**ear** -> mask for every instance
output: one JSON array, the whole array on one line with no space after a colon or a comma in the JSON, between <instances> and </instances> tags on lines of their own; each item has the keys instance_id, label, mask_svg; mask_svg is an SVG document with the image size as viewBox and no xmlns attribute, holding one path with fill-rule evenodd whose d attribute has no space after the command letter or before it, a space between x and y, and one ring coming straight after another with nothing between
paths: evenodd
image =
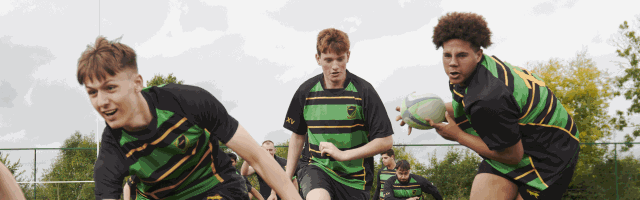
<instances>
[{"instance_id":1,"label":"ear","mask_svg":"<svg viewBox=\"0 0 640 200\"><path fill-rule=\"evenodd\" d=\"M476 57L476 61L477 59L476 63L480 62L482 60L483 56L483 51L484 50L480 49L476 52L475 51Z\"/></svg>"},{"instance_id":2,"label":"ear","mask_svg":"<svg viewBox=\"0 0 640 200\"><path fill-rule=\"evenodd\" d=\"M136 92L141 92L141 91L144 87L144 83L143 79L141 75L136 73L134 76L134 81Z\"/></svg>"},{"instance_id":3,"label":"ear","mask_svg":"<svg viewBox=\"0 0 640 200\"><path fill-rule=\"evenodd\" d=\"M315 54L315 58L317 62L318 65L320 65L320 55L319 54Z\"/></svg>"},{"instance_id":4,"label":"ear","mask_svg":"<svg viewBox=\"0 0 640 200\"><path fill-rule=\"evenodd\" d=\"M346 59L347 59L346 61L348 64L350 56L350 51L347 51L347 54Z\"/></svg>"}]
</instances>

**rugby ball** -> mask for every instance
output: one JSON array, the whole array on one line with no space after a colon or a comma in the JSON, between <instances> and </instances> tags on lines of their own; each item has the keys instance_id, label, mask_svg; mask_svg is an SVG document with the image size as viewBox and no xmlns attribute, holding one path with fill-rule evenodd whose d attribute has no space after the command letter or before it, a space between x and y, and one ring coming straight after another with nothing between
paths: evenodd
<instances>
[{"instance_id":1,"label":"rugby ball","mask_svg":"<svg viewBox=\"0 0 640 200\"><path fill-rule=\"evenodd\" d=\"M424 130L433 129L425 119L426 118L432 119L434 123L439 123L445 121L445 114L446 110L445 105L442 99L438 96L431 93L417 94L415 92L408 95L402 100L400 113L404 122L413 128Z\"/></svg>"}]
</instances>

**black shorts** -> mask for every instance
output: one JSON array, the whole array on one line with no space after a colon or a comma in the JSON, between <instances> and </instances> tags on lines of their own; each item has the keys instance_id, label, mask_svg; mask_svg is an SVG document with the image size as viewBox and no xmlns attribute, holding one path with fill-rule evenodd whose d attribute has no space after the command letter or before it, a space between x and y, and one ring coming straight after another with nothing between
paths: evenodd
<instances>
[{"instance_id":1,"label":"black shorts","mask_svg":"<svg viewBox=\"0 0 640 200\"><path fill-rule=\"evenodd\" d=\"M518 186L518 192L524 200L536 200L543 199L548 200L561 199L561 198L567 189L570 182L571 182L574 172L576 164L575 163L565 170L561 178L556 181L553 185L542 191L539 190L524 183L519 182L507 176L494 168L484 160L479 164L478 174L483 173L488 173L496 175L505 178Z\"/></svg>"},{"instance_id":2,"label":"black shorts","mask_svg":"<svg viewBox=\"0 0 640 200\"><path fill-rule=\"evenodd\" d=\"M329 194L332 200L368 200L371 192L364 190L359 190L345 185L337 181L332 178L324 171L320 168L314 165L307 165L301 169L299 175L300 175L299 180L302 193L305 198L311 190L321 188L326 190Z\"/></svg>"}]
</instances>

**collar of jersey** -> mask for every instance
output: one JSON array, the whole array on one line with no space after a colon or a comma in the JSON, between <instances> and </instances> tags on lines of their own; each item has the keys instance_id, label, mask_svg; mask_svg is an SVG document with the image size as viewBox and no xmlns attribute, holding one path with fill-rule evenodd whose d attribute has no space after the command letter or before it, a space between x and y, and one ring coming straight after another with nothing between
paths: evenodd
<instances>
[{"instance_id":1,"label":"collar of jersey","mask_svg":"<svg viewBox=\"0 0 640 200\"><path fill-rule=\"evenodd\" d=\"M346 71L346 76L345 80L343 84L343 88L337 89L326 89L324 79L324 73L321 74L320 79L321 85L323 89L324 90L334 94L337 95L341 94L347 87L351 81L351 74L348 70L344 70ZM332 92L335 91L337 92Z\"/></svg>"}]
</instances>

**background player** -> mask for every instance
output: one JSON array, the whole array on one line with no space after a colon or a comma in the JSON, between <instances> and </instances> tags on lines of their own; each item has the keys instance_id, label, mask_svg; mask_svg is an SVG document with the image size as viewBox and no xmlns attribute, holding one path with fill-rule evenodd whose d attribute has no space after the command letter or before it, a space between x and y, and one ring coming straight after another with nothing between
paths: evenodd
<instances>
[{"instance_id":1,"label":"background player","mask_svg":"<svg viewBox=\"0 0 640 200\"><path fill-rule=\"evenodd\" d=\"M382 153L381 152L381 157L383 165L382 169L379 170L377 175L378 179L378 183L376 190L374 194L373 200L376 200L383 199L384 195L383 193L383 189L385 181L389 179L391 177L396 175L396 169L395 171L396 166L395 155L394 151L392 148Z\"/></svg>"},{"instance_id":2,"label":"background player","mask_svg":"<svg viewBox=\"0 0 640 200\"><path fill-rule=\"evenodd\" d=\"M315 57L318 65L322 67L322 73L309 79L302 84L295 93L286 116L284 127L295 133L290 140L287 166L295 166L301 154L303 143L308 144L303 151L309 153L311 162L300 170L299 177L303 195L307 200L326 199L369 199L373 176L372 170L374 162L372 156L391 148L393 143L393 133L388 115L380 98L371 84L345 69L351 55L349 50L350 44L347 34L334 28L330 28L321 31L318 35ZM292 167L286 170L289 178L293 177L296 168ZM305 134L309 139L305 142Z\"/></svg>"},{"instance_id":3,"label":"background player","mask_svg":"<svg viewBox=\"0 0 640 200\"><path fill-rule=\"evenodd\" d=\"M249 199L253 199L251 198L254 196L259 200L264 200L264 199L260 193L254 188L253 187L250 182L246 177L244 177L245 181L245 184L249 193ZM233 167L236 168L237 162L237 155L233 153L228 153L226 154L230 157L232 164ZM236 173L241 174L237 171L236 169Z\"/></svg>"},{"instance_id":4,"label":"background player","mask_svg":"<svg viewBox=\"0 0 640 200\"><path fill-rule=\"evenodd\" d=\"M245 129L232 117L226 111L220 102L207 91L195 86L170 84L159 87L143 88L143 78L138 73L135 52L129 47L116 41L109 42L103 37L98 37L94 46L89 46L82 54L78 62L77 76L79 84L84 85L92 105L105 120L107 124L102 135L100 152L94 168L95 194L97 199L118 199L122 193L122 181L126 175L135 175L141 181L136 184L139 199L201 199L206 198L229 199L247 199L243 178L235 172L228 157L219 147L219 141L223 143L253 164L255 170L272 185L279 185L276 189L287 199L301 199L293 185L285 177L284 172L274 160L268 158Z\"/></svg>"},{"instance_id":5,"label":"background player","mask_svg":"<svg viewBox=\"0 0 640 200\"><path fill-rule=\"evenodd\" d=\"M401 160L397 162L396 168L396 176L393 176L386 180L384 184L385 185L383 191L385 200L415 200L422 199L422 194L425 193L430 194L437 200L441 200L443 199L441 195L435 186L425 178L421 176L410 173L410 163L405 160Z\"/></svg>"},{"instance_id":6,"label":"background player","mask_svg":"<svg viewBox=\"0 0 640 200\"><path fill-rule=\"evenodd\" d=\"M284 170L288 160L275 155L276 151L274 144L271 140L267 140L263 142L261 147L266 150L269 154L271 158L275 159L278 164L283 168ZM275 192L265 181L261 176L258 176L258 180L260 187L260 193L264 199L271 200L280 199ZM255 173L255 170L251 167L249 163L244 162L241 168L241 174L244 176L249 176Z\"/></svg>"},{"instance_id":7,"label":"background player","mask_svg":"<svg viewBox=\"0 0 640 200\"><path fill-rule=\"evenodd\" d=\"M449 85L453 98L452 102L446 104L447 111L445 116L448 123L433 124L431 120L429 122L443 138L457 142L475 151L483 158L471 189L471 199L560 199L570 183L579 155L579 133L575 124L565 109L540 78L528 71L503 62L495 56L485 55L480 47L487 48L491 43L491 32L482 16L472 13L461 13L453 12L441 17L438 24L434 29L433 42L437 48L443 47L443 60L444 70L449 78Z\"/></svg>"}]
</instances>

